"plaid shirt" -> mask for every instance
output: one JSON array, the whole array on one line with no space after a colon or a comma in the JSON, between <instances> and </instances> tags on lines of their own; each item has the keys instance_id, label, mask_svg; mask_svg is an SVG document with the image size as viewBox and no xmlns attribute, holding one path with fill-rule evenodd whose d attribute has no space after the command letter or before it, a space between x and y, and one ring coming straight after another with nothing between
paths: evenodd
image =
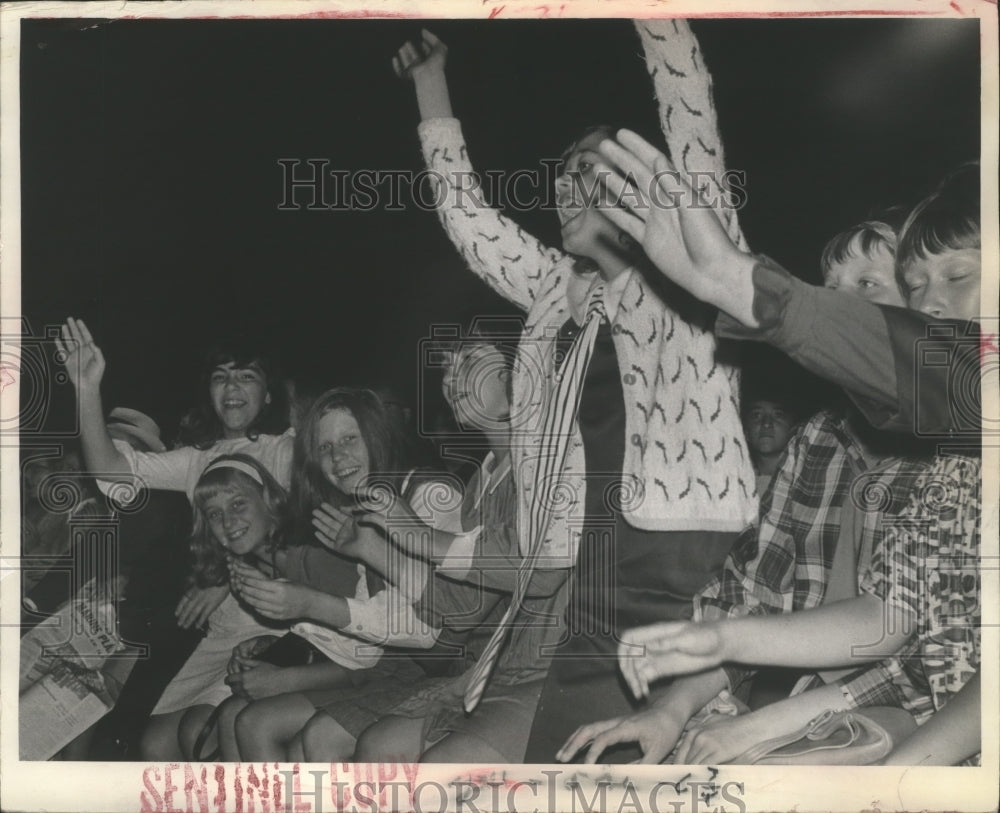
<instances>
[{"instance_id":1,"label":"plaid shirt","mask_svg":"<svg viewBox=\"0 0 1000 813\"><path fill-rule=\"evenodd\" d=\"M767 491L761 496L759 520L741 532L719 576L707 584L694 599L694 619L710 620L755 614L786 613L818 606L823 600L840 531L841 512L856 477L868 469L860 447L848 430L846 419L825 411L811 418L790 442L786 454ZM733 690L748 676L748 672L737 667L725 666Z\"/></svg>"},{"instance_id":2,"label":"plaid shirt","mask_svg":"<svg viewBox=\"0 0 1000 813\"><path fill-rule=\"evenodd\" d=\"M981 581L979 562L981 536L981 461L972 458L940 457L929 463L899 461L879 475L879 490L891 504L878 512L871 564L861 582L861 589L891 605L903 608L914 621L914 633L900 652L888 659L837 681L849 706L896 705L908 709L921 724L963 687L980 667Z\"/></svg>"}]
</instances>

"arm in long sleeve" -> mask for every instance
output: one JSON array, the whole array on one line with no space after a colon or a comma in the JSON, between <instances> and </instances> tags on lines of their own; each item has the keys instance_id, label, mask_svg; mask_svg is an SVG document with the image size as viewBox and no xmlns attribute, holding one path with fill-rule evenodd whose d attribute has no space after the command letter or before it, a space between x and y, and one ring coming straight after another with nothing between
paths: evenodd
<instances>
[{"instance_id":1,"label":"arm in long sleeve","mask_svg":"<svg viewBox=\"0 0 1000 813\"><path fill-rule=\"evenodd\" d=\"M119 457L126 467L126 471L130 472L138 479L137 486L172 491L185 491L187 485L189 469L196 452L187 447L161 453L154 453L135 450L126 441L114 440L113 445ZM107 493L112 484L104 480L98 479L97 484L102 491Z\"/></svg>"},{"instance_id":2,"label":"arm in long sleeve","mask_svg":"<svg viewBox=\"0 0 1000 813\"><path fill-rule=\"evenodd\" d=\"M522 559L517 543L516 526L512 524L483 526L455 540L447 555L440 560L440 575L455 581L459 581L506 593L512 593L516 586L518 572ZM534 569L525 594L526 598L544 598L554 595L564 583L568 575L568 569Z\"/></svg>"},{"instance_id":3,"label":"arm in long sleeve","mask_svg":"<svg viewBox=\"0 0 1000 813\"><path fill-rule=\"evenodd\" d=\"M422 121L419 133L439 218L446 232L471 270L499 294L526 312L542 290L544 281L555 264L565 257L561 251L543 245L514 222L489 205L468 158L460 124L456 119L437 118Z\"/></svg>"},{"instance_id":4,"label":"arm in long sleeve","mask_svg":"<svg viewBox=\"0 0 1000 813\"><path fill-rule=\"evenodd\" d=\"M343 631L376 644L425 649L433 646L441 632L420 619L414 609L413 602L391 585L372 596L364 599L352 598L346 599L349 616L349 622L341 627Z\"/></svg>"},{"instance_id":5,"label":"arm in long sleeve","mask_svg":"<svg viewBox=\"0 0 1000 813\"><path fill-rule=\"evenodd\" d=\"M686 20L636 20L635 25L644 49L647 69L653 82L659 113L661 130L677 168L689 176L697 186L707 185L708 198L717 203L728 199L729 194L724 184L726 170L724 154L713 97L711 75L704 62L697 41ZM742 250L746 250L746 242L739 227L735 207L716 205L732 241Z\"/></svg>"},{"instance_id":6,"label":"arm in long sleeve","mask_svg":"<svg viewBox=\"0 0 1000 813\"><path fill-rule=\"evenodd\" d=\"M719 316L716 328L721 337L762 341L777 347L810 371L844 388L875 427L925 434L944 434L978 427L978 413L952 409L948 397L957 371L978 369L978 335L969 323L942 320L934 321L915 311L872 304L846 294L806 284L766 258L760 258L753 270L753 312L759 327L749 328L724 313Z\"/></svg>"}]
</instances>

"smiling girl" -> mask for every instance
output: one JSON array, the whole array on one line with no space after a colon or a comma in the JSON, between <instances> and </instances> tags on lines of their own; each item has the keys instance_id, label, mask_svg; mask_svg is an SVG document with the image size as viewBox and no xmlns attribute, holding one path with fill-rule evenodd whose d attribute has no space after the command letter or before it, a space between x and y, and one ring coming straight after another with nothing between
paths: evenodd
<instances>
[{"instance_id":1,"label":"smiling girl","mask_svg":"<svg viewBox=\"0 0 1000 813\"><path fill-rule=\"evenodd\" d=\"M199 585L210 586L227 577L227 558L251 562L274 575L277 552L284 546L288 522L287 499L283 489L259 462L244 454L218 457L208 465L193 490L194 524L191 546L195 561L194 578ZM224 600L210 615L207 635L168 686L154 709L141 744L143 758L158 760L180 759L191 753L195 738L216 705L228 698L231 691L225 680L233 648L241 642L266 633L282 632L282 626L255 616L228 590Z\"/></svg>"},{"instance_id":2,"label":"smiling girl","mask_svg":"<svg viewBox=\"0 0 1000 813\"><path fill-rule=\"evenodd\" d=\"M245 453L257 460L285 487L289 484L294 436L289 430L277 435L284 417L277 403L278 382L271 380L268 364L261 354L238 348L221 349L209 355L205 380L207 401L182 427L182 442L190 444L162 453L135 451L126 442L110 439L104 417L100 389L105 370L104 356L83 321L70 317L62 327L61 340L57 340L68 375L76 390L80 417L81 442L87 470L99 478L98 484L106 494L114 482L130 482L147 488L183 491L191 498L202 471L211 460L223 454Z\"/></svg>"},{"instance_id":3,"label":"smiling girl","mask_svg":"<svg viewBox=\"0 0 1000 813\"><path fill-rule=\"evenodd\" d=\"M356 535L352 514L368 503L373 488L389 490L406 502L421 521L436 529L461 534L461 495L439 477L411 470L406 459L406 446L379 397L369 390L345 387L327 391L316 400L305 419L297 441L293 500L298 518L312 517L318 541L358 564L349 590L330 591L314 590L276 580L244 564L234 566L232 584L242 598L265 617L295 621L292 629L334 660L352 659L359 665L353 681L357 687L375 677L413 681L424 674L410 659L382 659L381 645L425 649L434 646L440 631L416 616L413 605L422 595L431 571L425 563L399 552L391 553L388 541L368 535ZM342 700L342 685L332 684L321 689L283 693L254 702L237 713L233 726L241 760L302 759L301 742L295 737L320 707ZM344 721L347 727L335 725L329 737L350 756L356 734L372 721L366 714L362 722Z\"/></svg>"},{"instance_id":4,"label":"smiling girl","mask_svg":"<svg viewBox=\"0 0 1000 813\"><path fill-rule=\"evenodd\" d=\"M56 341L77 396L82 449L87 471L97 478L98 488L125 503L142 487L185 492L190 500L201 473L210 461L221 454L244 453L261 462L284 488L289 484L295 433L288 429L277 380L272 376L266 356L255 348L236 342L214 348L206 358L204 381L205 402L183 418L178 448L158 453L136 450L125 441L111 439L104 416L100 389L105 370L105 358L83 321L69 317ZM180 627L201 627L226 595L226 585L210 588L193 587L181 598L176 611ZM128 488L115 487L117 483L129 484Z\"/></svg>"}]
</instances>

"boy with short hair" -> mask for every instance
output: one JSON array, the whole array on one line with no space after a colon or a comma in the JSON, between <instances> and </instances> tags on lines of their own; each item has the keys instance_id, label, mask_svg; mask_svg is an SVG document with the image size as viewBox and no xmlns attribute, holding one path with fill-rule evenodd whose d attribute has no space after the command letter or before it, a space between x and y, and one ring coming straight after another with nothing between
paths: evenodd
<instances>
[{"instance_id":1,"label":"boy with short hair","mask_svg":"<svg viewBox=\"0 0 1000 813\"><path fill-rule=\"evenodd\" d=\"M901 287L896 278L895 261L897 232L893 225L880 219L872 219L855 225L835 235L824 247L821 257L821 268L825 287L832 290L840 290L865 299L873 303L903 307L905 303Z\"/></svg>"},{"instance_id":2,"label":"boy with short hair","mask_svg":"<svg viewBox=\"0 0 1000 813\"><path fill-rule=\"evenodd\" d=\"M888 507L879 505L880 540L861 584L864 595L805 613L721 623L715 628L660 624L636 633L632 641L646 644L646 658L621 660L627 678L638 693L656 676L702 670L724 661L819 666L861 662L898 649L887 661L829 686L785 701L780 715L786 729L796 730L824 705L854 707L896 701L925 724L886 758L890 764L953 764L975 757L979 749L980 575L981 464L975 449L921 463L905 460L882 480L912 469L902 508L896 503L905 480L888 480ZM641 212L608 213L634 237L657 247L655 262L671 279L730 315L720 317L722 335L763 339L785 350L804 365L845 387L874 423L917 430L918 405L932 412L930 425L939 432L962 430L953 403L935 404L948 389L915 386L913 360L928 327L940 325L914 316L914 311L951 320L954 347L938 375L953 376L958 365L979 362L968 340L980 313L979 280L981 273L978 165L963 167L913 210L902 231L898 261L911 312L888 308L870 309L818 291L734 247L710 210L698 212L698 196L675 175L658 174L672 193L683 192L690 204L668 211L651 207ZM607 141L602 148L611 160L639 175L639 184L670 165L666 158L638 137L624 132L619 135L627 149ZM857 655L855 643L881 640L887 646Z\"/></svg>"}]
</instances>

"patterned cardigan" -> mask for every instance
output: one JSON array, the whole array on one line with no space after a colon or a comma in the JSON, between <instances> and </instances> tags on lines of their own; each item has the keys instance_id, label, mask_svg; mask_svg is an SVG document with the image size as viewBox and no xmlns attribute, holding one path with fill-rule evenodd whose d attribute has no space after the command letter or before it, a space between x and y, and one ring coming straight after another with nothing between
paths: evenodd
<instances>
[{"instance_id":1,"label":"patterned cardigan","mask_svg":"<svg viewBox=\"0 0 1000 813\"><path fill-rule=\"evenodd\" d=\"M649 280L631 269L611 329L622 376L626 415L625 455L620 499L627 522L643 530L741 531L757 516L756 482L740 423L737 371L716 359L716 342L711 330L685 319L659 297L662 279ZM512 421L514 474L519 487L519 525L523 528L534 486L542 415L554 390L556 335L571 313L571 304L582 305L598 280L596 272L579 273L571 256L540 243L483 201L457 119L433 119L422 122L419 132L442 224L469 267L498 293L528 313L514 368ZM723 162L711 97L711 82L692 34L684 22L648 21L638 24L668 146L682 168L722 174ZM539 564L540 568L572 566L583 520L585 460L578 426L574 430ZM742 242L733 212L722 213L733 235Z\"/></svg>"}]
</instances>

